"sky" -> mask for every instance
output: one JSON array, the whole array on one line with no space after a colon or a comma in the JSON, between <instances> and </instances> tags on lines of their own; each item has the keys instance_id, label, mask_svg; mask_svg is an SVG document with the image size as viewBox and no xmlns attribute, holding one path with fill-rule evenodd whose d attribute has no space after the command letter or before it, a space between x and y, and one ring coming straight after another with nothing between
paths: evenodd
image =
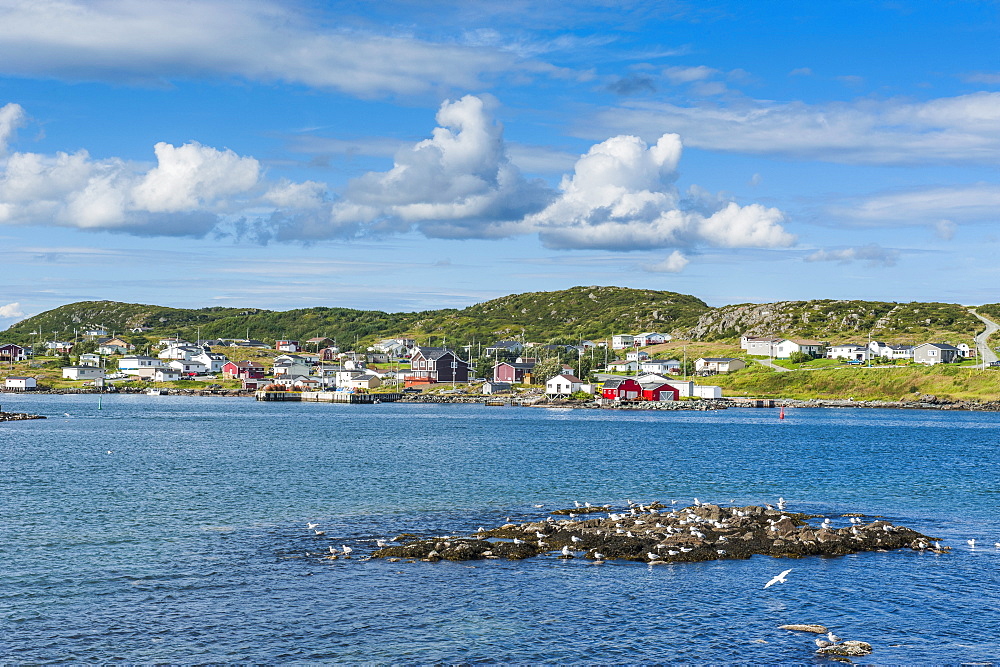
<instances>
[{"instance_id":1,"label":"sky","mask_svg":"<svg viewBox=\"0 0 1000 667\"><path fill-rule=\"evenodd\" d=\"M166 0L0 0L0 327L69 302L103 299L192 308L215 306L285 309L323 306L402 311L466 306L507 294L591 285L614 285L691 293L711 305L821 298L1000 303L1000 3L991 0L805 3L767 1L577 2Z\"/></svg>"}]
</instances>

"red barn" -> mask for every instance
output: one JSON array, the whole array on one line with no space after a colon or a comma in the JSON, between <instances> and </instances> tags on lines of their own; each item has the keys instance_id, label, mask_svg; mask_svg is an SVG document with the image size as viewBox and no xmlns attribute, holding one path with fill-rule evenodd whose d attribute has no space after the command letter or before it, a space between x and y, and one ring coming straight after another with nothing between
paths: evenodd
<instances>
[{"instance_id":1,"label":"red barn","mask_svg":"<svg viewBox=\"0 0 1000 667\"><path fill-rule=\"evenodd\" d=\"M650 401L671 401L679 399L679 390L670 384L654 382L641 384L642 399Z\"/></svg>"},{"instance_id":2,"label":"red barn","mask_svg":"<svg viewBox=\"0 0 1000 667\"><path fill-rule=\"evenodd\" d=\"M642 388L636 380L630 378L609 380L604 383L602 390L602 398L609 400L636 400L640 398L642 394Z\"/></svg>"},{"instance_id":3,"label":"red barn","mask_svg":"<svg viewBox=\"0 0 1000 667\"><path fill-rule=\"evenodd\" d=\"M229 361L222 368L223 376L232 379L260 379L264 377L264 368L259 363L248 361L243 361L235 362Z\"/></svg>"}]
</instances>

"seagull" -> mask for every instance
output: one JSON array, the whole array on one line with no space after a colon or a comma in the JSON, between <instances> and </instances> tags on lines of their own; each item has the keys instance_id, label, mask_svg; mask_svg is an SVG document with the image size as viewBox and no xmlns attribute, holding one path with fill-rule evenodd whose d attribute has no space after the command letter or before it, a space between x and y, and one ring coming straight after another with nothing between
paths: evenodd
<instances>
[{"instance_id":1,"label":"seagull","mask_svg":"<svg viewBox=\"0 0 1000 667\"><path fill-rule=\"evenodd\" d=\"M996 547L994 548L1000 549L1000 542L995 542L994 546Z\"/></svg>"},{"instance_id":2,"label":"seagull","mask_svg":"<svg viewBox=\"0 0 1000 667\"><path fill-rule=\"evenodd\" d=\"M594 551L594 555L595 559L600 560L604 560L605 557L604 554L599 553Z\"/></svg>"},{"instance_id":3,"label":"seagull","mask_svg":"<svg viewBox=\"0 0 1000 667\"><path fill-rule=\"evenodd\" d=\"M522 545L526 542L517 538L515 538L514 537L513 542L515 545Z\"/></svg>"},{"instance_id":4,"label":"seagull","mask_svg":"<svg viewBox=\"0 0 1000 667\"><path fill-rule=\"evenodd\" d=\"M536 508L542 508L543 506L543 504L534 504L533 507Z\"/></svg>"},{"instance_id":5,"label":"seagull","mask_svg":"<svg viewBox=\"0 0 1000 667\"><path fill-rule=\"evenodd\" d=\"M972 548L974 549L976 545L976 540L974 539L969 539L968 541L967 539L967 544Z\"/></svg>"},{"instance_id":6,"label":"seagull","mask_svg":"<svg viewBox=\"0 0 1000 667\"><path fill-rule=\"evenodd\" d=\"M826 640L819 638L815 638L815 643L818 648L822 649L833 645L832 643Z\"/></svg>"},{"instance_id":7,"label":"seagull","mask_svg":"<svg viewBox=\"0 0 1000 667\"><path fill-rule=\"evenodd\" d=\"M561 551L562 555L565 556L571 556L572 554L571 550L569 549L568 545L564 545L564 546Z\"/></svg>"},{"instance_id":8,"label":"seagull","mask_svg":"<svg viewBox=\"0 0 1000 667\"><path fill-rule=\"evenodd\" d=\"M113 451L111 450L107 450L106 454L113 454Z\"/></svg>"},{"instance_id":9,"label":"seagull","mask_svg":"<svg viewBox=\"0 0 1000 667\"><path fill-rule=\"evenodd\" d=\"M693 504L696 506L700 506L701 503L697 497L696 497L694 498L693 499Z\"/></svg>"},{"instance_id":10,"label":"seagull","mask_svg":"<svg viewBox=\"0 0 1000 667\"><path fill-rule=\"evenodd\" d=\"M315 535L320 536L325 535L325 531L318 530L314 530Z\"/></svg>"},{"instance_id":11,"label":"seagull","mask_svg":"<svg viewBox=\"0 0 1000 667\"><path fill-rule=\"evenodd\" d=\"M382 539L378 539L377 538L376 543L379 548L385 548L388 546L386 541Z\"/></svg>"},{"instance_id":12,"label":"seagull","mask_svg":"<svg viewBox=\"0 0 1000 667\"><path fill-rule=\"evenodd\" d=\"M774 577L765 584L763 588L765 589L777 583L785 583L787 575L793 570L789 569L782 572Z\"/></svg>"},{"instance_id":13,"label":"seagull","mask_svg":"<svg viewBox=\"0 0 1000 667\"><path fill-rule=\"evenodd\" d=\"M313 530L317 528L319 524L317 523L307 523L306 525L308 530Z\"/></svg>"},{"instance_id":14,"label":"seagull","mask_svg":"<svg viewBox=\"0 0 1000 667\"><path fill-rule=\"evenodd\" d=\"M346 545L342 545L342 549L344 554L346 555L350 555L353 551L354 550L350 547Z\"/></svg>"},{"instance_id":15,"label":"seagull","mask_svg":"<svg viewBox=\"0 0 1000 667\"><path fill-rule=\"evenodd\" d=\"M68 413L64 413L64 416L66 417L70 417L72 416Z\"/></svg>"},{"instance_id":16,"label":"seagull","mask_svg":"<svg viewBox=\"0 0 1000 667\"><path fill-rule=\"evenodd\" d=\"M330 546L328 547L330 554L335 555L339 554L338 553L338 551L332 546Z\"/></svg>"},{"instance_id":17,"label":"seagull","mask_svg":"<svg viewBox=\"0 0 1000 667\"><path fill-rule=\"evenodd\" d=\"M651 561L653 561L660 560L660 556L651 552L647 552L646 557Z\"/></svg>"},{"instance_id":18,"label":"seagull","mask_svg":"<svg viewBox=\"0 0 1000 667\"><path fill-rule=\"evenodd\" d=\"M481 533L486 532L484 528L485 527L480 526L477 530L478 533Z\"/></svg>"},{"instance_id":19,"label":"seagull","mask_svg":"<svg viewBox=\"0 0 1000 667\"><path fill-rule=\"evenodd\" d=\"M577 536L571 536L571 541L575 543L578 543L582 541L582 538L581 538Z\"/></svg>"},{"instance_id":20,"label":"seagull","mask_svg":"<svg viewBox=\"0 0 1000 667\"><path fill-rule=\"evenodd\" d=\"M535 534L536 538L540 540L547 536L543 533L536 531Z\"/></svg>"},{"instance_id":21,"label":"seagull","mask_svg":"<svg viewBox=\"0 0 1000 667\"><path fill-rule=\"evenodd\" d=\"M581 505L578 501L574 501L574 505L576 508L580 508L581 506Z\"/></svg>"},{"instance_id":22,"label":"seagull","mask_svg":"<svg viewBox=\"0 0 1000 667\"><path fill-rule=\"evenodd\" d=\"M841 642L842 638L836 635L832 631L827 633L827 638L831 643L835 644Z\"/></svg>"}]
</instances>

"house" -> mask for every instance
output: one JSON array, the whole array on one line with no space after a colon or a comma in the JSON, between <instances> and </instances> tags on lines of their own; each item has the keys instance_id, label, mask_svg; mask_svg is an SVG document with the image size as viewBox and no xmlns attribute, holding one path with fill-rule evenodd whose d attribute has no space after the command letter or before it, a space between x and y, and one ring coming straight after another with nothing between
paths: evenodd
<instances>
[{"instance_id":1,"label":"house","mask_svg":"<svg viewBox=\"0 0 1000 667\"><path fill-rule=\"evenodd\" d=\"M53 341L44 343L47 350L56 354L69 354L72 350L74 344L72 342L64 341Z\"/></svg>"},{"instance_id":2,"label":"house","mask_svg":"<svg viewBox=\"0 0 1000 667\"><path fill-rule=\"evenodd\" d=\"M293 353L300 352L302 349L298 342L293 340L278 340L275 344L275 349L279 351Z\"/></svg>"},{"instance_id":3,"label":"house","mask_svg":"<svg viewBox=\"0 0 1000 667\"><path fill-rule=\"evenodd\" d=\"M976 357L976 351L971 349L969 345L965 343L961 343L955 346L959 351L960 356L964 358Z\"/></svg>"},{"instance_id":4,"label":"house","mask_svg":"<svg viewBox=\"0 0 1000 667\"><path fill-rule=\"evenodd\" d=\"M640 362L638 367L639 371L644 373L669 374L679 374L681 371L681 362L675 359L673 360L648 360Z\"/></svg>"},{"instance_id":5,"label":"house","mask_svg":"<svg viewBox=\"0 0 1000 667\"><path fill-rule=\"evenodd\" d=\"M269 382L261 379L253 379L243 378L241 388L244 390L255 391L263 388Z\"/></svg>"},{"instance_id":6,"label":"house","mask_svg":"<svg viewBox=\"0 0 1000 667\"><path fill-rule=\"evenodd\" d=\"M608 372L622 374L629 373L633 373L638 370L638 362L633 360L634 361L624 360L626 361L618 360L609 363L607 367Z\"/></svg>"},{"instance_id":7,"label":"house","mask_svg":"<svg viewBox=\"0 0 1000 667\"><path fill-rule=\"evenodd\" d=\"M546 394L551 395L556 395L567 396L580 391L585 391L590 394L590 386L572 374L563 373L552 378L546 381Z\"/></svg>"},{"instance_id":8,"label":"house","mask_svg":"<svg viewBox=\"0 0 1000 667\"><path fill-rule=\"evenodd\" d=\"M745 350L749 355L756 356L774 356L774 347L785 340L781 338L771 337L763 337L741 336L741 348Z\"/></svg>"},{"instance_id":9,"label":"house","mask_svg":"<svg viewBox=\"0 0 1000 667\"><path fill-rule=\"evenodd\" d=\"M342 384L338 384L338 386L354 390L368 390L380 387L382 382L379 377L373 374L365 374L356 376Z\"/></svg>"},{"instance_id":10,"label":"house","mask_svg":"<svg viewBox=\"0 0 1000 667\"><path fill-rule=\"evenodd\" d=\"M334 343L334 341L327 337L315 337L307 340L305 344L315 351L328 347Z\"/></svg>"},{"instance_id":11,"label":"house","mask_svg":"<svg viewBox=\"0 0 1000 667\"><path fill-rule=\"evenodd\" d=\"M845 359L851 361L864 361L868 359L870 355L870 349L861 345L851 344L832 345L828 348L826 356L830 359Z\"/></svg>"},{"instance_id":12,"label":"house","mask_svg":"<svg viewBox=\"0 0 1000 667\"><path fill-rule=\"evenodd\" d=\"M624 334L620 335L614 335L612 338L612 349L619 350L634 347L635 337L631 335Z\"/></svg>"},{"instance_id":13,"label":"house","mask_svg":"<svg viewBox=\"0 0 1000 667\"><path fill-rule=\"evenodd\" d=\"M0 346L0 361L12 362L13 361L21 361L27 358L27 353L25 348L15 344L5 344Z\"/></svg>"},{"instance_id":14,"label":"house","mask_svg":"<svg viewBox=\"0 0 1000 667\"><path fill-rule=\"evenodd\" d=\"M187 361L179 360L173 360L168 362L168 366L178 371L183 375L198 375L205 374L208 368L203 362L192 360Z\"/></svg>"},{"instance_id":15,"label":"house","mask_svg":"<svg viewBox=\"0 0 1000 667\"><path fill-rule=\"evenodd\" d=\"M641 350L632 350L626 353L626 360L639 362L646 361L650 359L650 355L646 352Z\"/></svg>"},{"instance_id":16,"label":"house","mask_svg":"<svg viewBox=\"0 0 1000 667\"><path fill-rule=\"evenodd\" d=\"M142 369L154 369L167 366L164 362L159 359L142 355L129 355L121 358L118 362L118 370L125 373L133 374Z\"/></svg>"},{"instance_id":17,"label":"house","mask_svg":"<svg viewBox=\"0 0 1000 667\"><path fill-rule=\"evenodd\" d=\"M290 375L275 379L274 384L301 391L312 391L317 390L321 387L321 383L318 378L302 375Z\"/></svg>"},{"instance_id":18,"label":"house","mask_svg":"<svg viewBox=\"0 0 1000 667\"><path fill-rule=\"evenodd\" d=\"M264 367L259 363L252 361L242 361L236 362L230 361L223 365L222 372L224 377L231 379L262 379L264 376Z\"/></svg>"},{"instance_id":19,"label":"house","mask_svg":"<svg viewBox=\"0 0 1000 667\"><path fill-rule=\"evenodd\" d=\"M950 363L959 360L959 349L949 344L941 343L923 343L913 348L913 362L930 365L934 365L940 363Z\"/></svg>"},{"instance_id":20,"label":"house","mask_svg":"<svg viewBox=\"0 0 1000 667\"><path fill-rule=\"evenodd\" d=\"M377 352L373 351L366 354L366 362L374 364L384 364L389 362L389 354L382 352Z\"/></svg>"},{"instance_id":21,"label":"house","mask_svg":"<svg viewBox=\"0 0 1000 667\"><path fill-rule=\"evenodd\" d=\"M732 358L698 358L695 363L695 369L697 373L702 374L728 373L745 368L746 364L743 360Z\"/></svg>"},{"instance_id":22,"label":"house","mask_svg":"<svg viewBox=\"0 0 1000 667\"><path fill-rule=\"evenodd\" d=\"M90 366L99 366L101 361L101 356L97 354L91 353L84 353L79 356L78 361L79 365Z\"/></svg>"},{"instance_id":23,"label":"house","mask_svg":"<svg viewBox=\"0 0 1000 667\"><path fill-rule=\"evenodd\" d=\"M483 384L482 393L485 395L490 395L492 394L509 392L511 389L511 385L509 382L497 381L488 381Z\"/></svg>"},{"instance_id":24,"label":"house","mask_svg":"<svg viewBox=\"0 0 1000 667\"><path fill-rule=\"evenodd\" d=\"M913 360L913 355L914 347L906 345L892 345L877 341L871 341L868 346L871 356L876 357L882 357L894 360Z\"/></svg>"},{"instance_id":25,"label":"house","mask_svg":"<svg viewBox=\"0 0 1000 667\"><path fill-rule=\"evenodd\" d=\"M84 331L83 336L88 339L92 339L106 336L107 334L106 329L97 327L99 328L88 329Z\"/></svg>"},{"instance_id":26,"label":"house","mask_svg":"<svg viewBox=\"0 0 1000 667\"><path fill-rule=\"evenodd\" d=\"M635 347L643 347L660 344L664 343L672 339L671 335L653 332L647 332L635 336L634 343Z\"/></svg>"},{"instance_id":27,"label":"house","mask_svg":"<svg viewBox=\"0 0 1000 667\"><path fill-rule=\"evenodd\" d=\"M446 348L428 347L420 347L415 350L411 359L411 371L408 377L415 379L424 379L434 382L467 382L469 378L470 363L458 358L456 354Z\"/></svg>"},{"instance_id":28,"label":"house","mask_svg":"<svg viewBox=\"0 0 1000 667\"><path fill-rule=\"evenodd\" d=\"M272 370L272 375L276 378L283 376L292 376L301 375L306 376L310 374L311 366L303 363L291 361L283 361L274 363Z\"/></svg>"},{"instance_id":29,"label":"house","mask_svg":"<svg viewBox=\"0 0 1000 667\"><path fill-rule=\"evenodd\" d=\"M695 397L706 399L713 399L722 398L722 387L705 385L695 385L693 388Z\"/></svg>"},{"instance_id":30,"label":"house","mask_svg":"<svg viewBox=\"0 0 1000 667\"><path fill-rule=\"evenodd\" d=\"M117 337L101 339L97 340L97 353L104 355L125 354L134 350L135 346L129 342Z\"/></svg>"},{"instance_id":31,"label":"house","mask_svg":"<svg viewBox=\"0 0 1000 667\"><path fill-rule=\"evenodd\" d=\"M182 346L188 346L192 344L189 341L176 337L159 338L157 346L163 348Z\"/></svg>"},{"instance_id":32,"label":"house","mask_svg":"<svg viewBox=\"0 0 1000 667\"><path fill-rule=\"evenodd\" d=\"M601 397L606 400L638 400L642 395L642 388L638 382L631 378L622 378L605 381L601 390Z\"/></svg>"},{"instance_id":33,"label":"house","mask_svg":"<svg viewBox=\"0 0 1000 667\"><path fill-rule=\"evenodd\" d=\"M667 382L646 381L638 383L640 384L643 399L649 401L673 401L679 399L679 390L671 384Z\"/></svg>"},{"instance_id":34,"label":"house","mask_svg":"<svg viewBox=\"0 0 1000 667\"><path fill-rule=\"evenodd\" d=\"M206 368L206 372L211 373L219 373L225 364L229 361L226 355L219 353L207 352L203 352L193 357L191 361L203 364Z\"/></svg>"},{"instance_id":35,"label":"house","mask_svg":"<svg viewBox=\"0 0 1000 667\"><path fill-rule=\"evenodd\" d=\"M37 380L33 377L18 377L13 376L5 378L5 391L29 391L37 389Z\"/></svg>"},{"instance_id":36,"label":"house","mask_svg":"<svg viewBox=\"0 0 1000 667\"><path fill-rule=\"evenodd\" d=\"M67 366L62 368L62 376L64 379L79 380L88 380L105 379L105 369L89 366Z\"/></svg>"},{"instance_id":37,"label":"house","mask_svg":"<svg viewBox=\"0 0 1000 667\"><path fill-rule=\"evenodd\" d=\"M332 361L338 358L341 350L337 347L329 347L321 349L319 352L320 358L323 361Z\"/></svg>"},{"instance_id":38,"label":"house","mask_svg":"<svg viewBox=\"0 0 1000 667\"><path fill-rule=\"evenodd\" d=\"M773 346L773 356L780 359L785 358L789 358L792 353L798 352L807 354L813 357L824 357L826 344L820 341L801 339L783 339Z\"/></svg>"},{"instance_id":39,"label":"house","mask_svg":"<svg viewBox=\"0 0 1000 667\"><path fill-rule=\"evenodd\" d=\"M189 361L205 352L201 346L185 345L169 346L158 354L158 358L164 360L174 360Z\"/></svg>"},{"instance_id":40,"label":"house","mask_svg":"<svg viewBox=\"0 0 1000 667\"><path fill-rule=\"evenodd\" d=\"M130 332L134 334L141 334L152 330L152 328L150 327L141 326L131 327Z\"/></svg>"},{"instance_id":41,"label":"house","mask_svg":"<svg viewBox=\"0 0 1000 667\"><path fill-rule=\"evenodd\" d=\"M525 376L530 374L536 364L533 362L526 363L516 362L499 362L494 366L493 373L493 379L498 382L517 383L521 383L525 381Z\"/></svg>"},{"instance_id":42,"label":"house","mask_svg":"<svg viewBox=\"0 0 1000 667\"><path fill-rule=\"evenodd\" d=\"M181 380L181 372L175 368L171 367L163 367L155 369L153 373L152 378L154 382L169 382Z\"/></svg>"}]
</instances>

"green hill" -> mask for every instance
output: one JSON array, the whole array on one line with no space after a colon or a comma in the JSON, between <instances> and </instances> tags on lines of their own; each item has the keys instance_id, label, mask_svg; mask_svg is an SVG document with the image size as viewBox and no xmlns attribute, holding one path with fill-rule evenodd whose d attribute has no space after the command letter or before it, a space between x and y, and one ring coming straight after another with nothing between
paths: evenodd
<instances>
[{"instance_id":1,"label":"green hill","mask_svg":"<svg viewBox=\"0 0 1000 667\"><path fill-rule=\"evenodd\" d=\"M336 339L341 346L367 345L382 337L404 336L438 344L444 339L450 346L512 338L538 342L572 342L584 339L606 339L615 333L664 332L689 340L734 341L742 334L811 338L840 342L866 342L869 336L895 343L912 343L925 341L970 342L983 325L961 305L941 303L902 303L841 300L790 301L767 304L743 304L711 308L698 298L673 292L615 287L583 286L563 290L509 295L465 308L403 313L325 307L280 311L251 308L219 308L185 309L107 301L88 301L65 305L19 322L0 335L0 341L24 344L56 338L67 339L90 328L102 327L109 333L126 334L134 327L151 327L142 337L177 335L188 338L256 338L269 343L282 338L301 340L321 336ZM981 306L980 311L1000 318L1000 304Z\"/></svg>"}]
</instances>

